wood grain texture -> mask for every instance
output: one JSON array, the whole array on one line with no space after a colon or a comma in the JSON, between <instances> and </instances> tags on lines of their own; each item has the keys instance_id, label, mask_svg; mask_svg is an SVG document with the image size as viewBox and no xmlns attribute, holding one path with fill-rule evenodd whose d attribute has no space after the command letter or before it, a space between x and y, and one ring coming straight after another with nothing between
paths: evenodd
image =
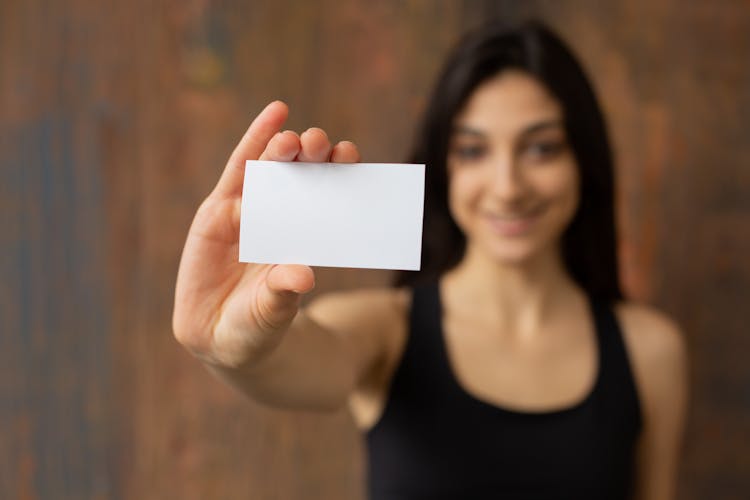
<instances>
[{"instance_id":1,"label":"wood grain texture","mask_svg":"<svg viewBox=\"0 0 750 500\"><path fill-rule=\"evenodd\" d=\"M610 121L618 158L624 278L631 295L664 308L684 326L692 353L693 394L679 498L739 498L750 489L750 455L743 441L750 433L750 368L743 358L750 349L748 302L750 294L750 142L750 6L743 1L675 2L671 0L536 2L454 0L275 2L135 1L129 2L5 0L0 5L0 313L0 498L111 499L212 498L305 499L362 498L363 446L348 416L279 412L258 407L218 383L179 347L171 336L170 319L174 281L181 247L194 210L216 180L226 158L254 114L270 99L284 98L291 106L290 129L323 126L333 139L356 140L366 161L400 161L406 156L415 124L443 55L462 31L490 17L542 16L572 42L593 78ZM316 292L386 283L391 276L385 272L320 269Z\"/></svg>"}]
</instances>

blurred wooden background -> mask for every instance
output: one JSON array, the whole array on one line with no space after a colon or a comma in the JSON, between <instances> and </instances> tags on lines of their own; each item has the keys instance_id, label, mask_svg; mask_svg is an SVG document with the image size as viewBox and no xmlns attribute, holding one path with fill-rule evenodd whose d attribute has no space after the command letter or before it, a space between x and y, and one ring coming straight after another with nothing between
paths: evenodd
<instances>
[{"instance_id":1,"label":"blurred wooden background","mask_svg":"<svg viewBox=\"0 0 750 500\"><path fill-rule=\"evenodd\" d=\"M630 295L658 305L676 317L687 332L692 358L693 395L681 479L680 499L744 499L750 489L750 334L750 4L742 0L677 2L673 0L489 1L192 1L1 0L0 11L0 491L3 499L325 499L362 497L362 446L347 416L286 413L259 408L218 383L175 344L170 329L173 286L181 247L195 207L214 184L227 156L253 116L271 99L284 98L292 108L290 128L325 127L333 138L356 140L368 161L402 161L408 148L414 125L443 54L461 32L494 15L518 20L534 14L548 21L570 40L592 75L607 112L618 156L624 275ZM385 283L390 275L371 271L319 270L317 291Z\"/></svg>"}]
</instances>

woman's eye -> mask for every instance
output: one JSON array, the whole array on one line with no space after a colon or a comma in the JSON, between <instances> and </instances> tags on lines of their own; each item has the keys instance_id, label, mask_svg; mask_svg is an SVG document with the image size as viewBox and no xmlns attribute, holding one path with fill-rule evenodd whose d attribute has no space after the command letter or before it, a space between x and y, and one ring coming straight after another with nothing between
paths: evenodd
<instances>
[{"instance_id":1,"label":"woman's eye","mask_svg":"<svg viewBox=\"0 0 750 500\"><path fill-rule=\"evenodd\" d=\"M556 141L540 141L538 142L533 142L526 145L523 149L523 154L535 160L540 161L554 158L564 150L566 144Z\"/></svg>"},{"instance_id":2,"label":"woman's eye","mask_svg":"<svg viewBox=\"0 0 750 500\"><path fill-rule=\"evenodd\" d=\"M484 154L486 150L485 146L477 145L466 145L464 146L458 146L454 147L452 152L455 158L461 161L470 161L475 160L481 158Z\"/></svg>"}]
</instances>

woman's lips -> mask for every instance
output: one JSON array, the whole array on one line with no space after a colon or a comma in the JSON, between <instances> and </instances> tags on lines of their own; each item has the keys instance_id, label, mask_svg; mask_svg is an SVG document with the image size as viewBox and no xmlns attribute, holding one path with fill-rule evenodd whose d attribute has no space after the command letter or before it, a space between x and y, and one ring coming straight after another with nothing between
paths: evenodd
<instances>
[{"instance_id":1,"label":"woman's lips","mask_svg":"<svg viewBox=\"0 0 750 500\"><path fill-rule=\"evenodd\" d=\"M522 236L526 234L530 231L538 217L540 210L536 210L522 214L498 215L485 213L483 217L494 233L507 237Z\"/></svg>"}]
</instances>

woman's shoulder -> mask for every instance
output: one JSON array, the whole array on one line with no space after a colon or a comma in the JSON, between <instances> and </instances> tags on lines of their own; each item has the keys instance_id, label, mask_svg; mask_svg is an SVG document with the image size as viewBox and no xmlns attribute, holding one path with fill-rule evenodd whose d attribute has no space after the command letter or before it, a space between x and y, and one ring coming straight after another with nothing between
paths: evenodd
<instances>
[{"instance_id":1,"label":"woman's shoulder","mask_svg":"<svg viewBox=\"0 0 750 500\"><path fill-rule=\"evenodd\" d=\"M364 430L371 428L382 413L387 396L387 388L403 351L407 336L407 319L413 290L406 288L383 287L362 289L323 294L310 303L305 311L319 324L348 338L353 354L360 367L358 381L349 400L349 408L358 427Z\"/></svg>"},{"instance_id":2,"label":"woman's shoulder","mask_svg":"<svg viewBox=\"0 0 750 500\"><path fill-rule=\"evenodd\" d=\"M411 288L377 287L340 291L322 294L313 300L305 309L307 315L323 326L340 333L361 338L365 343L374 344L374 350L382 353L382 349L389 346L392 335L399 337L406 320L411 301Z\"/></svg>"},{"instance_id":3,"label":"woman's shoulder","mask_svg":"<svg viewBox=\"0 0 750 500\"><path fill-rule=\"evenodd\" d=\"M644 304L628 301L623 301L615 305L615 312L621 326L626 343L633 356L644 363L655 364L684 357L686 353L684 336L678 324L671 317L659 310Z\"/></svg>"},{"instance_id":4,"label":"woman's shoulder","mask_svg":"<svg viewBox=\"0 0 750 500\"><path fill-rule=\"evenodd\" d=\"M403 313L407 310L411 299L411 289L403 287L371 287L325 293L312 300L306 309L317 315L330 316L372 316L379 317L384 314L388 316Z\"/></svg>"},{"instance_id":5,"label":"woman's shoulder","mask_svg":"<svg viewBox=\"0 0 750 500\"><path fill-rule=\"evenodd\" d=\"M647 419L662 419L665 414L674 413L676 408L681 407L687 383L687 349L684 335L676 322L666 314L649 306L633 302L620 302L614 308L619 321Z\"/></svg>"}]
</instances>

